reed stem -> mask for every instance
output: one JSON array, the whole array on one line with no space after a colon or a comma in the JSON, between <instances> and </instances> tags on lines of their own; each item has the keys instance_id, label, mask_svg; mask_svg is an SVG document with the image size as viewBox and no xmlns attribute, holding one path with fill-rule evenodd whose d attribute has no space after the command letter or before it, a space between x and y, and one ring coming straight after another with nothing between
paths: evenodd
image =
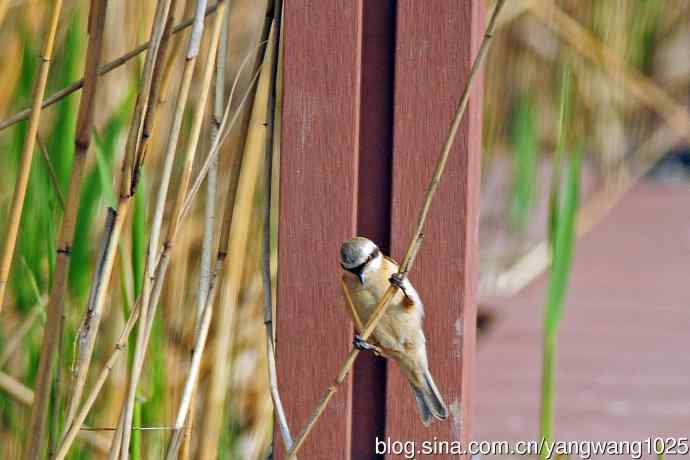
<instances>
[{"instance_id":1,"label":"reed stem","mask_svg":"<svg viewBox=\"0 0 690 460\"><path fill-rule=\"evenodd\" d=\"M281 0L275 0L274 4L275 12L275 26L271 33L270 42L273 49L270 72L271 78L269 83L266 122L267 129L265 146L264 209L262 257L262 277L264 296L264 319L268 368L268 382L276 420L287 451L291 448L293 441L278 388L275 353L271 272L271 223L273 164L276 150L275 140L276 134L276 100L278 96L278 67L280 59L282 4Z\"/></svg>"},{"instance_id":2,"label":"reed stem","mask_svg":"<svg viewBox=\"0 0 690 460\"><path fill-rule=\"evenodd\" d=\"M69 449L104 385L113 368L117 362L123 349L126 348L129 335L140 316L143 296L141 294L137 299L135 306L108 360L96 379L94 385L84 403L77 412L72 423L67 426L67 431L57 451L56 460L63 460ZM233 126L238 114L243 110L249 95L253 90L258 74L257 72L251 80L249 85L229 124L230 102L228 102L221 127L221 135L215 141L206 160L211 159L218 151L222 143ZM165 273L170 258L166 257L159 260L156 279L162 279L161 274ZM153 299L158 299L161 291L161 283L157 283L151 295ZM227 253L227 245L224 249L218 249L223 256ZM180 225L186 215L182 214L181 219L174 225ZM193 198L191 192L187 196L188 201ZM103 275L96 275L97 280L103 279ZM113 237L107 237L106 241L110 241ZM96 268L99 273L104 270ZM200 175L206 174L200 171ZM111 222L115 221L114 217Z\"/></svg>"},{"instance_id":3,"label":"reed stem","mask_svg":"<svg viewBox=\"0 0 690 460\"><path fill-rule=\"evenodd\" d=\"M198 0L196 4L195 19L187 47L183 76L178 95L173 124L166 151L166 162L159 190L153 226L149 243L146 274L144 281L142 317L140 319L131 372L125 401L122 410L115 440L121 437L121 444L118 448L114 442L113 450L120 452L119 458L127 460L129 456L129 448L136 392L141 375L157 307L158 299L149 297L148 293L162 289L166 272L165 268L156 276L156 263L158 256L158 241L161 229L171 174L184 114L204 30L204 14L206 7L206 0ZM202 85L202 91L195 115L181 182L178 189L178 198L170 222L177 222L177 217L187 188L199 137L217 49L222 15L216 15L212 46L209 52L208 61L211 65L207 67ZM169 252L173 244L178 226L171 223L161 256L161 261L169 257ZM168 267L166 263L157 268ZM220 9L225 7L221 2Z\"/></svg>"},{"instance_id":4,"label":"reed stem","mask_svg":"<svg viewBox=\"0 0 690 460\"><path fill-rule=\"evenodd\" d=\"M546 332L544 335L543 350L543 362L541 388L541 399L540 428L540 440L543 440L547 445L551 445L553 438L553 416L554 386L556 343L556 339L555 334ZM540 453L540 459L547 460L547 449L543 449Z\"/></svg>"},{"instance_id":5,"label":"reed stem","mask_svg":"<svg viewBox=\"0 0 690 460\"><path fill-rule=\"evenodd\" d=\"M41 102L44 96L53 56L55 39L62 6L62 0L54 0L47 33L44 41L38 77L35 82L33 92L32 113L22 151L18 175L10 207L9 218L5 242L3 246L2 259L0 259L0 312L2 312L6 289L8 283L11 266L18 237L18 233L30 174L33 156L41 115Z\"/></svg>"},{"instance_id":6,"label":"reed stem","mask_svg":"<svg viewBox=\"0 0 690 460\"><path fill-rule=\"evenodd\" d=\"M88 374L111 276L119 240L132 203L141 164L135 168L135 159L145 156L136 149L146 150L148 139L142 139L150 119L154 114L148 110L148 101L155 92L161 51L165 51L165 33L171 0L158 0L150 37L150 46L146 56L140 89L129 130L121 172L118 205L117 210L109 209L103 236L101 252L97 263L86 309L77 338L77 354L73 371L72 395L68 407L65 425L66 431L73 424Z\"/></svg>"},{"instance_id":7,"label":"reed stem","mask_svg":"<svg viewBox=\"0 0 690 460\"><path fill-rule=\"evenodd\" d=\"M89 40L85 67L84 88L79 107L75 136L75 153L69 183L67 200L60 233L56 257L56 265L47 308L47 321L44 330L35 393L36 397L33 407L27 449L30 454L25 458L39 458L44 436L44 428L48 413L48 403L53 366L60 347L55 345L61 340L64 323L64 307L66 299L70 257L75 231L83 175L86 157L90 145L94 119L97 72L100 63L107 6L107 0L95 0L91 1Z\"/></svg>"},{"instance_id":8,"label":"reed stem","mask_svg":"<svg viewBox=\"0 0 690 460\"><path fill-rule=\"evenodd\" d=\"M270 78L267 57L270 47L266 45L274 18L272 2L268 2L267 11L261 36L260 49L254 64L255 71L261 71L260 80L256 91L249 95L252 110L244 113L238 151L243 153L234 157L226 203L225 214L221 235L228 235L225 240L221 239L219 252L232 255L222 280L222 295L217 322L223 325L215 341L211 357L213 364L208 386L204 420L201 434L198 459L216 459L225 405L227 382L229 378L229 364L226 357L232 343L232 332L241 279L243 271L251 209L261 156L249 154L262 139L266 106L256 102L255 93L266 94Z\"/></svg>"}]
</instances>

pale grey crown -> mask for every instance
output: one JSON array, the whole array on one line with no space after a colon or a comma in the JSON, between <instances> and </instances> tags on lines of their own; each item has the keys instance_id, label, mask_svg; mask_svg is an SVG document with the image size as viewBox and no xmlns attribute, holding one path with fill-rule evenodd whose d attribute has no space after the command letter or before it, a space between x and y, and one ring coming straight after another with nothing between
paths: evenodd
<instances>
[{"instance_id":1,"label":"pale grey crown","mask_svg":"<svg viewBox=\"0 0 690 460\"><path fill-rule=\"evenodd\" d=\"M368 239L363 237L356 237L346 241L342 244L340 253L341 255L341 263L344 268L349 269L354 268L366 262L369 258L378 248L375 243Z\"/></svg>"}]
</instances>

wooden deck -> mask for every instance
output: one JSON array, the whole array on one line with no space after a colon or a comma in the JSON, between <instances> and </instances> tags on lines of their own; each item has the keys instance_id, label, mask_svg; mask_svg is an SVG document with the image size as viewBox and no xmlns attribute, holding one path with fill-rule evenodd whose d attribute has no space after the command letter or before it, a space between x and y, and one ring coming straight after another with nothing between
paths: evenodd
<instances>
[{"instance_id":1,"label":"wooden deck","mask_svg":"<svg viewBox=\"0 0 690 460\"><path fill-rule=\"evenodd\" d=\"M686 185L665 185L645 183L636 187L593 232L578 243L566 309L560 331L556 383L556 438L564 440L643 440L650 435L689 436L690 429L690 188ZM543 276L514 298L501 300L492 304L496 317L494 326L478 345L475 407L474 440L532 440L538 437L539 392L541 373L541 327L547 277Z\"/></svg>"}]
</instances>

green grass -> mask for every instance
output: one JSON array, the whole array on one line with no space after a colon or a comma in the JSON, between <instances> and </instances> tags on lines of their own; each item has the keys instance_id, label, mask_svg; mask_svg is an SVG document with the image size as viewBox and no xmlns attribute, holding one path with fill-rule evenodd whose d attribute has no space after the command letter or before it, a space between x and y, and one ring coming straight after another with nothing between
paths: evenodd
<instances>
[{"instance_id":1,"label":"green grass","mask_svg":"<svg viewBox=\"0 0 690 460\"><path fill-rule=\"evenodd\" d=\"M580 175L582 156L581 147L576 148L569 157L564 157L565 133L566 128L565 121L570 99L570 76L567 67L563 74L559 143L554 163L550 201L549 226L549 244L551 259L543 328L543 350L540 427L540 438L552 443L554 427L555 371L557 360L557 333L563 314L575 244L575 223L580 191ZM546 452L540 455L545 458Z\"/></svg>"},{"instance_id":2,"label":"green grass","mask_svg":"<svg viewBox=\"0 0 690 460\"><path fill-rule=\"evenodd\" d=\"M518 99L514 107L510 130L510 141L514 152L512 156L513 186L511 209L510 215L513 228L519 231L524 230L528 222L534 204L536 192L538 139L536 113L533 101L527 94L523 94Z\"/></svg>"}]
</instances>

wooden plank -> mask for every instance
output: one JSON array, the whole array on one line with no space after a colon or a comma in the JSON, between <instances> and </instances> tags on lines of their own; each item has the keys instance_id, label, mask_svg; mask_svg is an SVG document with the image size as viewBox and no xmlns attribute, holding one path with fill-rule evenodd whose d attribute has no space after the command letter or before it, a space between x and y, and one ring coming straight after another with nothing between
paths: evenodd
<instances>
[{"instance_id":1,"label":"wooden plank","mask_svg":"<svg viewBox=\"0 0 690 460\"><path fill-rule=\"evenodd\" d=\"M375 241L384 252L388 254L390 247L390 201L392 153L393 95L395 35L395 0L390 0L364 1L363 9L360 136L357 233ZM353 371L352 459L365 460L381 458L374 453L375 438L384 434L385 412L386 361L369 353L362 353L357 359Z\"/></svg>"},{"instance_id":2,"label":"wooden plank","mask_svg":"<svg viewBox=\"0 0 690 460\"><path fill-rule=\"evenodd\" d=\"M426 308L425 327L430 368L451 412L448 422L434 423L428 430L421 424L410 389L395 365L388 365L386 433L393 440L458 440L466 445L470 438L471 398L471 378L475 348L477 252L481 146L481 98L478 90L472 97L429 216L425 240L410 278L420 293ZM402 0L398 2L395 80L394 147L391 237L394 256L400 259L409 243L421 204L474 56L480 44L484 21L482 0L435 0L426 2ZM450 455L440 455L433 458L458 458Z\"/></svg>"},{"instance_id":3,"label":"wooden plank","mask_svg":"<svg viewBox=\"0 0 690 460\"><path fill-rule=\"evenodd\" d=\"M344 1L295 0L284 3L284 85L280 171L279 240L279 260L276 328L278 380L289 423L294 436L302 430L311 412L335 377L351 346L353 333L340 292L338 257L340 243L354 234L356 227L357 166L361 16L361 1ZM299 459L350 459L351 380L342 385L300 453ZM274 433L277 459L286 455L277 429Z\"/></svg>"}]
</instances>

